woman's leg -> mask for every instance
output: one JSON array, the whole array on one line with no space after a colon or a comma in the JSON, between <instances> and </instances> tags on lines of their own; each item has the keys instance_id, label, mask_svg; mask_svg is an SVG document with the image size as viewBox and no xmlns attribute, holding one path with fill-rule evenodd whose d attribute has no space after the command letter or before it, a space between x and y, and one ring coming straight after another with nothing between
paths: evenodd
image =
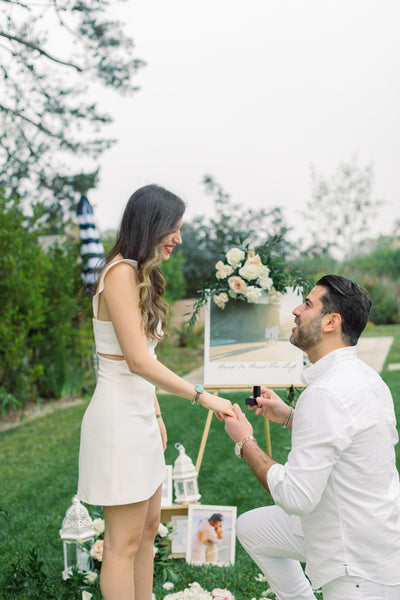
<instances>
[{"instance_id":1,"label":"woman's leg","mask_svg":"<svg viewBox=\"0 0 400 600\"><path fill-rule=\"evenodd\" d=\"M148 500L127 505L107 506L103 508L105 523L105 528L103 558L100 580L101 589L104 600L151 600L153 555L151 555L151 561L140 559L138 564L142 564L143 574L137 576L140 581L140 590L150 590L141 592L137 591L135 597L136 576L135 578L136 558L141 555L141 545L143 539L145 548L148 547L149 527L148 515L154 513L158 497L158 511L159 513L161 491L159 489L154 496ZM150 567L143 567L150 562Z\"/></svg>"},{"instance_id":2,"label":"woman's leg","mask_svg":"<svg viewBox=\"0 0 400 600\"><path fill-rule=\"evenodd\" d=\"M148 511L139 548L136 554L134 565L134 574L135 596L136 600L151 600L153 583L154 547L154 540L157 533L160 521L161 491L161 486L149 501Z\"/></svg>"}]
</instances>

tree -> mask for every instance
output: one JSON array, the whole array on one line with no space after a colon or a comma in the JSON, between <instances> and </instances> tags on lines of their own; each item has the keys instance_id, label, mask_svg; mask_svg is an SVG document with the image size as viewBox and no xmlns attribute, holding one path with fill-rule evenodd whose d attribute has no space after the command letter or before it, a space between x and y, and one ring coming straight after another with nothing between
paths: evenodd
<instances>
[{"instance_id":1,"label":"tree","mask_svg":"<svg viewBox=\"0 0 400 600\"><path fill-rule=\"evenodd\" d=\"M349 256L368 230L369 224L376 214L383 201L372 198L373 178L373 169L371 164L363 168L358 166L354 157L350 163L341 162L331 177L327 178L318 173L313 165L311 171L312 197L307 204L307 211L303 213L304 218L310 222L309 232L311 236L311 244L308 250L315 254L324 255L334 254L338 257Z\"/></svg>"},{"instance_id":2,"label":"tree","mask_svg":"<svg viewBox=\"0 0 400 600\"><path fill-rule=\"evenodd\" d=\"M239 204L233 203L229 195L210 175L206 175L203 180L206 192L214 196L215 216L210 218L197 217L188 223L184 222L181 229L183 242L182 251L185 258L183 270L187 285L187 293L189 297L194 295L214 273L215 264L227 250L234 246L242 246L249 244L255 248L275 238L274 247L282 260L287 258L292 249L287 239L288 228L285 223L281 209L277 207L266 210L246 208Z\"/></svg>"},{"instance_id":3,"label":"tree","mask_svg":"<svg viewBox=\"0 0 400 600\"><path fill-rule=\"evenodd\" d=\"M0 75L2 82L0 94L0 161L1 169L0 184L11 197L16 195L45 203L50 213L58 214L69 210L60 192L63 182L58 174L66 172L65 163L67 157L79 155L95 159L114 142L104 137L101 131L104 125L111 122L111 116L100 111L94 98L98 97L98 83L122 93L132 93L138 89L133 83L134 75L145 62L133 57L134 42L124 34L121 23L107 17L106 9L112 3L108 0L43 0L39 3L28 0L0 0L0 58ZM53 189L58 195L54 203Z\"/></svg>"}]
</instances>

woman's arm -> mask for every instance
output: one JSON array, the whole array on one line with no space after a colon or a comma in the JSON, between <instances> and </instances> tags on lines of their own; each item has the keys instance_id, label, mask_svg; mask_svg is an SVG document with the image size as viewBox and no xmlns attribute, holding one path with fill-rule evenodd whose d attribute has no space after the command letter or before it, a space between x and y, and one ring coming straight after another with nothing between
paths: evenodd
<instances>
[{"instance_id":1,"label":"woman's arm","mask_svg":"<svg viewBox=\"0 0 400 600\"><path fill-rule=\"evenodd\" d=\"M155 414L160 430L161 437L162 441L163 449L165 452L167 445L167 433L165 424L163 420L160 408L157 397L155 394L154 398L154 402Z\"/></svg>"},{"instance_id":2,"label":"woman's arm","mask_svg":"<svg viewBox=\"0 0 400 600\"><path fill-rule=\"evenodd\" d=\"M131 372L136 373L156 386L168 392L189 400L193 400L195 393L194 386L174 373L149 353L147 343L147 339L142 326L142 318L139 307L139 300L138 285L135 271L127 263L122 263L113 267L106 275L104 285L103 297L109 317L113 324L122 352ZM228 414L235 416L230 401L213 395L207 392L203 392L199 399L200 404L219 413Z\"/></svg>"}]
</instances>

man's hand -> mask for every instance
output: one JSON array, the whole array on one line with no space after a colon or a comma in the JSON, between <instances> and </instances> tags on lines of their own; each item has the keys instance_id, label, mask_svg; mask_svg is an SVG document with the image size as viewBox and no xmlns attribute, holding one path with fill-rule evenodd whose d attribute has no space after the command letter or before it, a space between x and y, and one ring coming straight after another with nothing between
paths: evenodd
<instances>
[{"instance_id":1,"label":"man's hand","mask_svg":"<svg viewBox=\"0 0 400 600\"><path fill-rule=\"evenodd\" d=\"M236 417L237 418L226 415L224 415L225 425L225 429L228 434L232 440L236 443L243 439L244 437L249 435L253 435L253 427L247 419L238 404L234 404L233 407Z\"/></svg>"},{"instance_id":2,"label":"man's hand","mask_svg":"<svg viewBox=\"0 0 400 600\"><path fill-rule=\"evenodd\" d=\"M273 422L284 424L289 414L290 408L275 392L265 387L261 386L261 397L257 398L257 406L249 406L250 410L254 408L256 409L256 415L262 414L264 417Z\"/></svg>"}]
</instances>

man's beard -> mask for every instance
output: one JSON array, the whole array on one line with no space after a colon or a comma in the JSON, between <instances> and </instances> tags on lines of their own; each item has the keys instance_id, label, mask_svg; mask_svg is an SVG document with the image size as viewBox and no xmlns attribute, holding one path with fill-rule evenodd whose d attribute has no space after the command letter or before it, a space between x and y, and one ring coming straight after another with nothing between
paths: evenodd
<instances>
[{"instance_id":1,"label":"man's beard","mask_svg":"<svg viewBox=\"0 0 400 600\"><path fill-rule=\"evenodd\" d=\"M306 351L315 346L321 342L322 338L321 326L322 316L317 317L306 325L302 325L299 323L297 327L292 333L290 337L290 343L304 351Z\"/></svg>"}]
</instances>

